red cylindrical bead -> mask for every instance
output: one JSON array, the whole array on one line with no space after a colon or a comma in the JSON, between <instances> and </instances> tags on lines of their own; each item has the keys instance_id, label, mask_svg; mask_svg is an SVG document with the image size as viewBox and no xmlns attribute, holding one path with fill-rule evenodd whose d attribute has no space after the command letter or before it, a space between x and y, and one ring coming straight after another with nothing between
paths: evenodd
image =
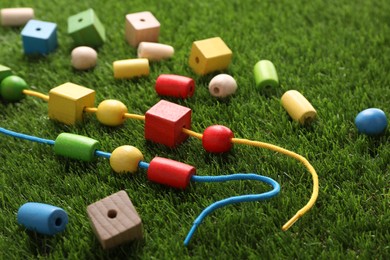
<instances>
[{"instance_id":1,"label":"red cylindrical bead","mask_svg":"<svg viewBox=\"0 0 390 260\"><path fill-rule=\"evenodd\" d=\"M157 78L155 87L156 91L159 95L166 96L181 98L186 98L190 97L194 94L195 88L195 83L193 79L188 77L178 75L168 74L162 74Z\"/></svg>"},{"instance_id":2,"label":"red cylindrical bead","mask_svg":"<svg viewBox=\"0 0 390 260\"><path fill-rule=\"evenodd\" d=\"M209 152L216 153L220 153L227 152L231 149L232 145L231 139L234 137L234 133L228 128L224 126L220 125L214 125L207 128L206 128L203 134L202 139L202 144L205 150Z\"/></svg>"},{"instance_id":3,"label":"red cylindrical bead","mask_svg":"<svg viewBox=\"0 0 390 260\"><path fill-rule=\"evenodd\" d=\"M169 159L160 157L155 157L150 163L147 172L147 178L151 181L155 182L169 186L183 189L187 187L189 183L192 176L196 173L196 168L190 165Z\"/></svg>"}]
</instances>

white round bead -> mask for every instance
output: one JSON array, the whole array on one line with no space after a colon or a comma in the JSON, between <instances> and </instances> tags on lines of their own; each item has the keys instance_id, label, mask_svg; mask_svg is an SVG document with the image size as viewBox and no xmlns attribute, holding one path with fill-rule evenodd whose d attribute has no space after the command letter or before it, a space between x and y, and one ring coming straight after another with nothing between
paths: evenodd
<instances>
[{"instance_id":1,"label":"white round bead","mask_svg":"<svg viewBox=\"0 0 390 260\"><path fill-rule=\"evenodd\" d=\"M220 74L214 77L213 77L209 84L209 91L211 95L220 98L224 98L233 94L234 94L237 88L237 84L234 78L231 76L227 74Z\"/></svg>"},{"instance_id":2,"label":"white round bead","mask_svg":"<svg viewBox=\"0 0 390 260\"><path fill-rule=\"evenodd\" d=\"M97 53L93 48L85 46L80 46L72 50L71 57L71 61L72 65L75 69L82 70L86 70L94 67L97 63Z\"/></svg>"}]
</instances>

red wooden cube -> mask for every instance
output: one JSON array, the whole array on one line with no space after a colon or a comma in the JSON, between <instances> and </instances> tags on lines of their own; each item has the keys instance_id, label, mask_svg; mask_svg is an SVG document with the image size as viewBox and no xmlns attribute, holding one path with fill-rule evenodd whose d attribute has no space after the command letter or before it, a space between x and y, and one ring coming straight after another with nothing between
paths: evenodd
<instances>
[{"instance_id":1,"label":"red wooden cube","mask_svg":"<svg viewBox=\"0 0 390 260\"><path fill-rule=\"evenodd\" d=\"M161 100L155 105L146 112L145 117L145 139L158 143L166 145L170 147L174 147L187 139L188 135L182 132L182 128L191 129L191 109L186 107L182 106L163 100Z\"/></svg>"}]
</instances>

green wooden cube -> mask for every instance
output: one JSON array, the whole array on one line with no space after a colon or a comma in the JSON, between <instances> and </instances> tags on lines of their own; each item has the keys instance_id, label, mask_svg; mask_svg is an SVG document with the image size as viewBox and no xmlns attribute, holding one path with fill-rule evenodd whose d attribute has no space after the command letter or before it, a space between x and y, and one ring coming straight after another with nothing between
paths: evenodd
<instances>
[{"instance_id":1,"label":"green wooden cube","mask_svg":"<svg viewBox=\"0 0 390 260\"><path fill-rule=\"evenodd\" d=\"M12 73L11 69L7 67L0 64L0 84L2 80L7 77L11 75L12 75Z\"/></svg>"},{"instance_id":2,"label":"green wooden cube","mask_svg":"<svg viewBox=\"0 0 390 260\"><path fill-rule=\"evenodd\" d=\"M105 42L106 38L105 33L105 29L103 25L95 13L93 9L89 9L79 13L68 18L68 34L72 37L74 41L77 46L82 46L99 47Z\"/></svg>"}]
</instances>

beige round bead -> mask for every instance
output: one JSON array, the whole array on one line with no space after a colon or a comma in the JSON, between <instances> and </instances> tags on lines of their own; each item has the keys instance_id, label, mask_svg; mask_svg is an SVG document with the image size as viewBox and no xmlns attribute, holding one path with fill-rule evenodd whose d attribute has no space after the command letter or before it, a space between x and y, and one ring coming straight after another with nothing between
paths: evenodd
<instances>
[{"instance_id":1,"label":"beige round bead","mask_svg":"<svg viewBox=\"0 0 390 260\"><path fill-rule=\"evenodd\" d=\"M209 84L209 91L211 95L220 98L224 98L233 94L234 94L237 88L237 84L234 78L231 76L227 74L220 74L212 78L212 79Z\"/></svg>"},{"instance_id":2,"label":"beige round bead","mask_svg":"<svg viewBox=\"0 0 390 260\"><path fill-rule=\"evenodd\" d=\"M80 46L72 50L71 57L71 62L73 67L78 70L86 70L95 67L97 63L97 53L93 48L85 46Z\"/></svg>"},{"instance_id":3,"label":"beige round bead","mask_svg":"<svg viewBox=\"0 0 390 260\"><path fill-rule=\"evenodd\" d=\"M135 173L138 169L138 163L144 159L143 155L140 150L133 146L128 145L124 145L117 148L113 151L110 157L110 164L113 170L117 173L128 173L126 172Z\"/></svg>"}]
</instances>

